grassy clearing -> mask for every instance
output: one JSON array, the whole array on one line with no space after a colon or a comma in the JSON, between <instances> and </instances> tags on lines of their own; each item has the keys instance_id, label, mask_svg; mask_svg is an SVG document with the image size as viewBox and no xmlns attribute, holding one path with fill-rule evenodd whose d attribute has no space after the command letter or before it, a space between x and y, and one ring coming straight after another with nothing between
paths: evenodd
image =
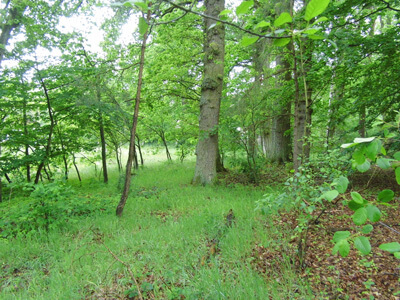
<instances>
[{"instance_id":1,"label":"grassy clearing","mask_svg":"<svg viewBox=\"0 0 400 300\"><path fill-rule=\"evenodd\" d=\"M101 184L97 178L84 177L82 185L74 179L69 182L78 192L80 196L89 199L106 199L111 205L102 213L79 219L79 222L66 224L65 228L14 239L0 239L0 258L1 262L0 299L130 299L138 299L138 288L144 299L313 299L310 291L300 280L289 264L282 263L277 270L275 277L267 277L257 271L253 264L253 250L258 245L279 248L287 247L286 234L273 226L265 226L270 222L254 211L256 201L265 193L263 189L238 185L209 187L194 187L190 183L194 170L194 163L165 163L151 164L140 170L133 179L132 192L124 211L123 218L115 218L114 209L119 201L118 172L113 171L109 185ZM235 222L232 227L226 227L226 216L231 208L234 212ZM135 278L130 277L129 269L113 257L112 253L128 265ZM7 204L3 202L0 211L6 208Z\"/></svg>"}]
</instances>

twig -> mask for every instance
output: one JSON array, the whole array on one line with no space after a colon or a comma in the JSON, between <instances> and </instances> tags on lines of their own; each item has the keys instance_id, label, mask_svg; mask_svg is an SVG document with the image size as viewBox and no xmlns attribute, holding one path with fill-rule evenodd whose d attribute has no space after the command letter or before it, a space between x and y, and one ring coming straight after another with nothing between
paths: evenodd
<instances>
[{"instance_id":1,"label":"twig","mask_svg":"<svg viewBox=\"0 0 400 300\"><path fill-rule=\"evenodd\" d=\"M123 261L107 247L103 241L102 243L103 245L114 258L116 260L122 264L126 267L131 277L137 288L138 294L139 299L142 300L144 299L141 293L139 284L138 283L130 267L130 265Z\"/></svg>"},{"instance_id":2,"label":"twig","mask_svg":"<svg viewBox=\"0 0 400 300\"><path fill-rule=\"evenodd\" d=\"M399 234L400 234L400 232L396 230L384 223L380 221L379 220L379 224L384 226L393 231Z\"/></svg>"}]
</instances>

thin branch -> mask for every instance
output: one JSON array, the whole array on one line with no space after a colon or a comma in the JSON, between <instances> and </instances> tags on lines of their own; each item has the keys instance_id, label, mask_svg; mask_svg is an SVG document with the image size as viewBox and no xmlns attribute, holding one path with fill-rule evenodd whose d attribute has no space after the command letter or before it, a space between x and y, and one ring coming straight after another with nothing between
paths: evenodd
<instances>
[{"instance_id":1,"label":"thin branch","mask_svg":"<svg viewBox=\"0 0 400 300\"><path fill-rule=\"evenodd\" d=\"M379 224L384 226L393 231L399 234L400 234L400 232L396 230L384 223L380 221Z\"/></svg>"},{"instance_id":2,"label":"thin branch","mask_svg":"<svg viewBox=\"0 0 400 300\"><path fill-rule=\"evenodd\" d=\"M387 8L394 11L399 12L400 12L400 9L395 8L390 6L390 2L389 4L388 2L384 0L380 0L381 2L386 4L386 8Z\"/></svg>"},{"instance_id":3,"label":"thin branch","mask_svg":"<svg viewBox=\"0 0 400 300\"><path fill-rule=\"evenodd\" d=\"M222 20L218 18L211 16L198 12L186 8L180 5L174 3L169 0L164 0L164 1L181 10L185 11L185 12L194 14L203 17L203 18L207 18L238 29L251 35L257 36L261 38L274 39L291 38L291 36L279 36L281 37L276 36L272 36L255 33L255 32L245 29L238 25L227 21Z\"/></svg>"}]
</instances>

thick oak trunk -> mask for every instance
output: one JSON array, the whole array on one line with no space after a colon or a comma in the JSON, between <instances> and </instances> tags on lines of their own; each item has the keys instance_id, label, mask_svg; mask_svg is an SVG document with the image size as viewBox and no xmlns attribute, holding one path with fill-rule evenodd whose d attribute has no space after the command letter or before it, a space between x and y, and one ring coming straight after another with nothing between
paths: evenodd
<instances>
[{"instance_id":1,"label":"thick oak trunk","mask_svg":"<svg viewBox=\"0 0 400 300\"><path fill-rule=\"evenodd\" d=\"M199 128L199 138L196 150L197 159L196 160L195 174L193 179L193 183L202 185L211 184L214 182L217 172L218 144L218 132L220 105L222 94L224 71L224 54L225 42L224 44L225 30L223 24L216 24L215 20L205 18L204 65L204 69L203 80L201 90ZM206 0L205 5L206 9L205 14L210 16L217 17L224 8L224 0Z\"/></svg>"}]
</instances>

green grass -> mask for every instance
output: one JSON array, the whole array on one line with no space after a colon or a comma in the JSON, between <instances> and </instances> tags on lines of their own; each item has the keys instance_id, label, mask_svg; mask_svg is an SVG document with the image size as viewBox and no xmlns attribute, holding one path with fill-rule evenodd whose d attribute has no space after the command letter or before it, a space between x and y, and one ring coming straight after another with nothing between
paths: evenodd
<instances>
[{"instance_id":1,"label":"green grass","mask_svg":"<svg viewBox=\"0 0 400 300\"><path fill-rule=\"evenodd\" d=\"M256 271L251 253L256 245L272 245L276 248L287 247L279 228L264 225L269 222L255 210L255 202L261 198L264 192L261 188L248 187L239 185L230 186L198 187L190 184L194 171L193 160L186 163L162 163L150 164L137 172L132 181L131 193L121 219L114 216L114 210L119 200L120 192L118 188L119 176L117 171L112 171L110 183L106 186L86 172L82 184L73 178L69 182L81 197L106 200L111 204L105 212L82 218L64 228L13 239L0 239L0 299L124 299L124 291L130 291L133 297L136 288L131 279L127 268L113 257L109 249L121 260L129 265L142 290L145 299L180 299L181 295L191 299L313 299L310 292L290 266L283 263L277 270L277 278L266 277ZM209 254L211 240L216 237L219 241L219 252L201 264ZM225 227L225 216L231 208L237 219L232 228ZM3 202L0 211L8 206ZM145 289L152 289L147 294Z\"/></svg>"}]
</instances>

